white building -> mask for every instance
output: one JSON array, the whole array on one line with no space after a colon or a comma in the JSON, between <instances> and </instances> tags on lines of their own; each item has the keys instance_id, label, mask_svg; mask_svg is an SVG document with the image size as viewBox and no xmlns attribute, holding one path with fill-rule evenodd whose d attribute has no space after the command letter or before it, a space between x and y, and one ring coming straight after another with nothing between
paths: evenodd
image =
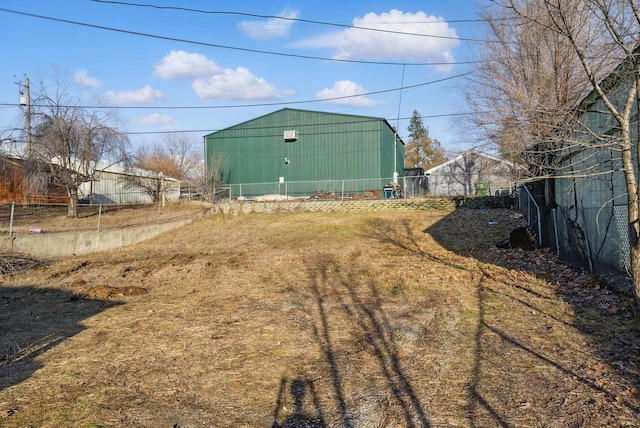
<instances>
[{"instance_id":1,"label":"white building","mask_svg":"<svg viewBox=\"0 0 640 428\"><path fill-rule=\"evenodd\" d=\"M474 150L469 150L446 162L425 171L428 182L428 193L432 195L444 196L495 195L511 191L515 184L517 176L517 166L511 162Z\"/></svg>"},{"instance_id":2,"label":"white building","mask_svg":"<svg viewBox=\"0 0 640 428\"><path fill-rule=\"evenodd\" d=\"M97 168L94 178L84 183L79 190L79 199L84 202L108 204L143 204L155 202L150 189L161 189L163 184L165 200L169 202L178 202L180 197L180 180L168 177L164 177L157 173L152 171L133 168L125 168L121 163Z\"/></svg>"}]
</instances>

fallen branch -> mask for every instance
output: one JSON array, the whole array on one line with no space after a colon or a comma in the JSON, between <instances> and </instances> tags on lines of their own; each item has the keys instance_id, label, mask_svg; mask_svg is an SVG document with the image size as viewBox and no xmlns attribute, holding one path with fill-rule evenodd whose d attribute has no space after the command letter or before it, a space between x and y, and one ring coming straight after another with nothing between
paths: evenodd
<instances>
[{"instance_id":1,"label":"fallen branch","mask_svg":"<svg viewBox=\"0 0 640 428\"><path fill-rule=\"evenodd\" d=\"M44 261L33 257L16 254L5 254L0 256L0 274L9 274L39 267L46 265Z\"/></svg>"}]
</instances>

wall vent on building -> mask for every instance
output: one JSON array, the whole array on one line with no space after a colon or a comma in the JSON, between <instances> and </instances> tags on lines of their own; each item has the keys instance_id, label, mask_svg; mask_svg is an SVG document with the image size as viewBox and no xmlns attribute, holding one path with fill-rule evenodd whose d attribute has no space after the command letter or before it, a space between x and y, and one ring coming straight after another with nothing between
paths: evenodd
<instances>
[{"instance_id":1,"label":"wall vent on building","mask_svg":"<svg viewBox=\"0 0 640 428\"><path fill-rule=\"evenodd\" d=\"M285 142L292 142L297 140L298 138L298 131L296 130L287 130L285 131L284 132L284 138Z\"/></svg>"}]
</instances>

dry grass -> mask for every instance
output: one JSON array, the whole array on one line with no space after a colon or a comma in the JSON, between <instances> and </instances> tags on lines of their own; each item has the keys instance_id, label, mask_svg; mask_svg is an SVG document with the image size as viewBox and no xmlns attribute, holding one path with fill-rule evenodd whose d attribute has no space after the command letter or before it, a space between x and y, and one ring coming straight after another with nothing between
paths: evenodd
<instances>
[{"instance_id":1,"label":"dry grass","mask_svg":"<svg viewBox=\"0 0 640 428\"><path fill-rule=\"evenodd\" d=\"M0 359L0 425L8 427L110 427L399 427L418 426L525 427L636 426L638 422L638 338L628 301L613 295L587 275L564 268L546 251L527 252L500 250L493 246L520 222L507 210L475 211L460 210L451 213L397 212L362 214L301 213L208 218L139 245L89 256L70 258L4 277L0 290ZM124 291L132 287L149 292L132 296Z\"/></svg>"},{"instance_id":2,"label":"dry grass","mask_svg":"<svg viewBox=\"0 0 640 428\"><path fill-rule=\"evenodd\" d=\"M162 223L180 220L187 218L198 218L209 209L209 205L204 203L184 201L179 203L170 203L163 207L158 204L138 205L115 205L93 206L83 205L78 207L78 218L67 218L67 207L60 205L36 206L16 205L12 208L10 204L0 204L0 236L9 234L10 228L12 234L30 234L32 229L37 229L42 233L49 233L73 231L107 229L138 225Z\"/></svg>"}]
</instances>

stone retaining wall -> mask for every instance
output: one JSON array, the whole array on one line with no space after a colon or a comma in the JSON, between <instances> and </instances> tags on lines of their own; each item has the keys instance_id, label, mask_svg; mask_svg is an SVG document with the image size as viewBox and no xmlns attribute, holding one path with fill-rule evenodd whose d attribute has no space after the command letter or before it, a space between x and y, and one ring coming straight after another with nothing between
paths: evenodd
<instances>
[{"instance_id":1,"label":"stone retaining wall","mask_svg":"<svg viewBox=\"0 0 640 428\"><path fill-rule=\"evenodd\" d=\"M386 210L438 210L449 211L457 208L470 209L503 208L513 207L514 201L512 197L497 197L459 198L390 199L386 200L307 201L296 200L267 202L263 201L237 201L221 203L214 207L207 215L215 214L232 215L255 213L296 212L368 212ZM0 239L0 251L24 253L39 256L57 256L78 255L108 250L137 243L192 222L194 220L185 220L171 223L124 228L117 230L74 232L16 236Z\"/></svg>"},{"instance_id":2,"label":"stone retaining wall","mask_svg":"<svg viewBox=\"0 0 640 428\"><path fill-rule=\"evenodd\" d=\"M514 198L507 196L489 196L485 197L466 198L462 197L411 199L363 200L354 200L336 201L330 200L308 201L294 200L272 201L237 201L220 203L217 207L217 212L227 215L233 215L253 213L292 212L338 212L377 211L393 209L398 210L451 210L457 208L479 209L496 208L512 208L514 204Z\"/></svg>"}]
</instances>

